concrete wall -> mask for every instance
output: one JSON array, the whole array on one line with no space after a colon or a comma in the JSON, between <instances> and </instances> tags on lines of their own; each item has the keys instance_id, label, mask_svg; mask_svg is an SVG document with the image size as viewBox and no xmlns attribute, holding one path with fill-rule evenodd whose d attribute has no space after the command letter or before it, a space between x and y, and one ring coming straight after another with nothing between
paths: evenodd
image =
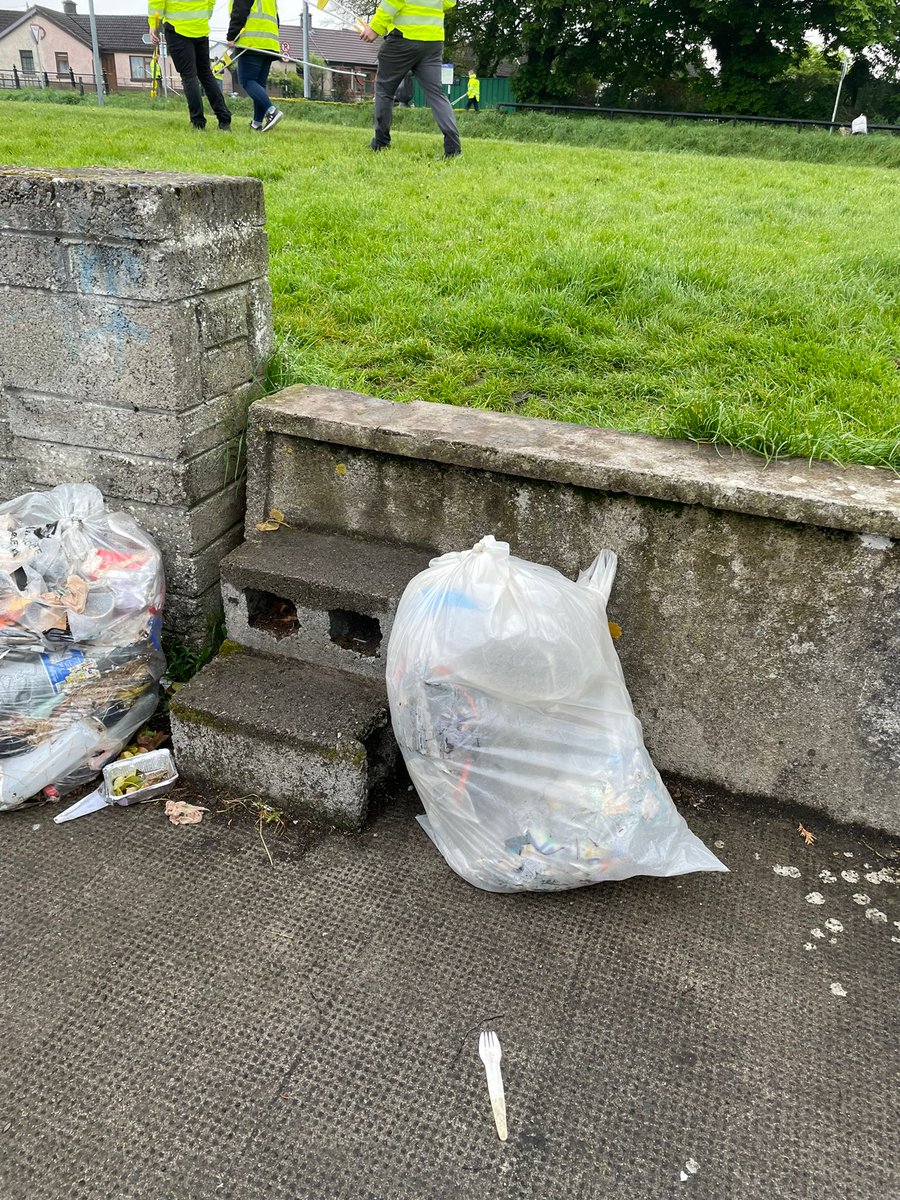
<instances>
[{"instance_id":1,"label":"concrete wall","mask_svg":"<svg viewBox=\"0 0 900 1200\"><path fill-rule=\"evenodd\" d=\"M210 613L219 607L219 560L240 541L244 511L243 440L247 409L271 346L271 306L262 189L258 180L106 170L58 171L0 168L0 499L67 481L94 481L111 505L128 509L158 541L165 555L168 589L167 624L188 639L201 637Z\"/></svg>"},{"instance_id":2,"label":"concrete wall","mask_svg":"<svg viewBox=\"0 0 900 1200\"><path fill-rule=\"evenodd\" d=\"M754 456L596 429L423 403L399 404L318 388L293 388L257 403L251 410L248 536L274 505L293 527L347 532L440 552L464 548L488 532L510 542L515 553L575 575L604 546L620 555L609 615L624 628L617 646L649 749L660 769L744 793L804 804L842 819L900 832L900 480L887 472L792 461L768 465Z\"/></svg>"}]
</instances>

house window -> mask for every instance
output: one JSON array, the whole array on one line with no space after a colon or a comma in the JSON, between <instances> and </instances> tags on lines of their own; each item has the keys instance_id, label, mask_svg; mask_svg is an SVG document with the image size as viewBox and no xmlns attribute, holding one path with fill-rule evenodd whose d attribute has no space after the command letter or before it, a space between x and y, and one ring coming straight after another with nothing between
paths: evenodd
<instances>
[{"instance_id":1,"label":"house window","mask_svg":"<svg viewBox=\"0 0 900 1200\"><path fill-rule=\"evenodd\" d=\"M56 52L55 56L56 66L56 72L58 76L64 75L68 76L70 72L69 58L68 53Z\"/></svg>"},{"instance_id":2,"label":"house window","mask_svg":"<svg viewBox=\"0 0 900 1200\"><path fill-rule=\"evenodd\" d=\"M151 56L131 55L129 58L131 80L135 82L148 82L152 79L151 66Z\"/></svg>"},{"instance_id":3,"label":"house window","mask_svg":"<svg viewBox=\"0 0 900 1200\"><path fill-rule=\"evenodd\" d=\"M20 59L22 71L26 74L34 74L34 56L32 51L26 50L20 50Z\"/></svg>"}]
</instances>

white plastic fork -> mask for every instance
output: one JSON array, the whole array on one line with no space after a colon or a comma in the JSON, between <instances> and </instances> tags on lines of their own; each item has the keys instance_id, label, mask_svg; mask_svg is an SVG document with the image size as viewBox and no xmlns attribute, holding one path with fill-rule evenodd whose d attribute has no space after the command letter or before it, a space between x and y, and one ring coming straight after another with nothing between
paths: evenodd
<instances>
[{"instance_id":1,"label":"white plastic fork","mask_svg":"<svg viewBox=\"0 0 900 1200\"><path fill-rule=\"evenodd\" d=\"M479 1041L479 1053L485 1067L489 1092L493 1114L498 1136L501 1141L506 1141L508 1137L504 1089L500 1068L501 1048L495 1032L482 1032Z\"/></svg>"}]
</instances>

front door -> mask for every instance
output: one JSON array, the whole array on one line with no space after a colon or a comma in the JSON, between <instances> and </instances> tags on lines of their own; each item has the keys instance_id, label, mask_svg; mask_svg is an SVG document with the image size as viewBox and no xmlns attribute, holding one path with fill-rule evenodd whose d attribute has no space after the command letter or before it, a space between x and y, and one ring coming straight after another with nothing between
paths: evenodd
<instances>
[{"instance_id":1,"label":"front door","mask_svg":"<svg viewBox=\"0 0 900 1200\"><path fill-rule=\"evenodd\" d=\"M108 52L101 54L101 68L106 77L107 84L110 90L117 90L116 62L114 54Z\"/></svg>"}]
</instances>

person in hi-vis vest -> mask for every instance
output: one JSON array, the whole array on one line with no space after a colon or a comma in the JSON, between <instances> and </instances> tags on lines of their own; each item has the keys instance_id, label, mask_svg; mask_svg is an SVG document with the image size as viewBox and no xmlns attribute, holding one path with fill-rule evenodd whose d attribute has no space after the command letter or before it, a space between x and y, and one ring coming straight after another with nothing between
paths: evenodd
<instances>
[{"instance_id":1,"label":"person in hi-vis vest","mask_svg":"<svg viewBox=\"0 0 900 1200\"><path fill-rule=\"evenodd\" d=\"M236 61L239 84L253 101L254 113L249 128L254 131L269 132L285 115L271 101L266 90L267 81L271 64L280 54L279 22L276 0L232 0L230 7L230 20L226 36L227 43L241 52Z\"/></svg>"},{"instance_id":2,"label":"person in hi-vis vest","mask_svg":"<svg viewBox=\"0 0 900 1200\"><path fill-rule=\"evenodd\" d=\"M214 0L148 0L148 21L151 40L158 46L160 39L160 26L164 29L168 52L181 79L192 125L199 130L205 128L206 124L203 102L204 93L218 121L219 130L230 131L231 113L212 72L209 48L210 17L214 6Z\"/></svg>"},{"instance_id":3,"label":"person in hi-vis vest","mask_svg":"<svg viewBox=\"0 0 900 1200\"><path fill-rule=\"evenodd\" d=\"M466 111L473 107L476 113L479 111L480 91L480 81L476 76L474 71L470 70L468 77L467 88Z\"/></svg>"},{"instance_id":4,"label":"person in hi-vis vest","mask_svg":"<svg viewBox=\"0 0 900 1200\"><path fill-rule=\"evenodd\" d=\"M456 0L381 0L370 23L361 25L360 38L371 43L381 34L383 41L379 52L375 86L375 130L371 145L372 151L381 151L390 146L394 96L409 70L418 82L443 136L445 157L456 157L462 152L453 110L441 81L444 35L444 13L455 5Z\"/></svg>"}]
</instances>

